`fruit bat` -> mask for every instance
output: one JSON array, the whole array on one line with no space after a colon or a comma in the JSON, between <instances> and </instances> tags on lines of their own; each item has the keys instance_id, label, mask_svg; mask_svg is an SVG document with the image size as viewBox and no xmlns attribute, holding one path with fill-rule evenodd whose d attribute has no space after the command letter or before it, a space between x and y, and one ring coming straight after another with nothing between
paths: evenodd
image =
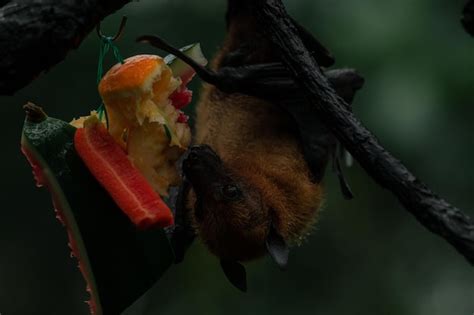
<instances>
[{"instance_id":1,"label":"fruit bat","mask_svg":"<svg viewBox=\"0 0 474 315\"><path fill-rule=\"evenodd\" d=\"M137 39L173 54L191 66L205 83L196 109L195 144L188 152L182 164L184 179L176 201L175 227L169 232L177 261L182 260L185 250L197 235L212 253L219 258L223 271L231 283L242 291L247 289L246 272L242 263L268 254L282 270L288 263L289 247L300 243L307 236L315 222L323 197L322 181L327 164L332 161L333 167L340 180L343 194L349 199L352 194L343 177L339 160L341 149L336 139L326 128L305 98L304 93L280 59L279 55L266 36L260 32L250 8L244 1L229 0L227 15L227 34L222 46L212 62L211 69L204 68L158 37L149 35L142 36ZM334 59L327 49L297 22L293 21L305 45L319 64L338 95L348 103L352 102L355 92L361 88L364 80L354 69L324 70L334 64Z\"/></svg>"}]
</instances>

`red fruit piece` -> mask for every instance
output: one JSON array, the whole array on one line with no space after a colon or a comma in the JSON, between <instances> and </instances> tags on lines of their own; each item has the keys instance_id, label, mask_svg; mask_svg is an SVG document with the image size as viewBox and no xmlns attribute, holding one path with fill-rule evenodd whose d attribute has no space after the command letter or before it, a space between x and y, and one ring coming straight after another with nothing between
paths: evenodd
<instances>
[{"instance_id":1,"label":"red fruit piece","mask_svg":"<svg viewBox=\"0 0 474 315\"><path fill-rule=\"evenodd\" d=\"M84 127L77 130L75 134L74 143L77 152L93 175L106 190L122 210L138 228L163 227L169 226L173 224L173 216L168 206L164 203L159 194L155 192L145 178L133 165L121 147L114 140L110 135L103 124L99 122L96 117L91 117L84 123Z\"/></svg>"},{"instance_id":2,"label":"red fruit piece","mask_svg":"<svg viewBox=\"0 0 474 315\"><path fill-rule=\"evenodd\" d=\"M182 82L180 86L176 91L171 94L169 98L172 102L173 106L177 109L181 109L190 104L192 100L193 92L187 88L188 83L191 81L195 74L195 71L192 69L190 69L180 76Z\"/></svg>"},{"instance_id":3,"label":"red fruit piece","mask_svg":"<svg viewBox=\"0 0 474 315\"><path fill-rule=\"evenodd\" d=\"M178 123L187 123L189 119L189 116L186 115L182 112L180 112L177 120Z\"/></svg>"},{"instance_id":4,"label":"red fruit piece","mask_svg":"<svg viewBox=\"0 0 474 315\"><path fill-rule=\"evenodd\" d=\"M169 99L172 101L172 105L177 109L181 109L186 106L192 101L192 97L193 93L185 86L181 86L180 88L170 95Z\"/></svg>"}]
</instances>

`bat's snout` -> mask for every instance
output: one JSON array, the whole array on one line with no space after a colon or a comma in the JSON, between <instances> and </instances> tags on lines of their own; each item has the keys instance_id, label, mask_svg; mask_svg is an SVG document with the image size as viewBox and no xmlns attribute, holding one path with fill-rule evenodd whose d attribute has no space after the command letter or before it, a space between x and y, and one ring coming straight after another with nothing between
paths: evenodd
<instances>
[{"instance_id":1,"label":"bat's snout","mask_svg":"<svg viewBox=\"0 0 474 315\"><path fill-rule=\"evenodd\" d=\"M208 175L216 170L222 166L222 162L218 155L207 145L198 145L190 148L183 162L183 171L187 177L192 177L192 174L197 175L206 175L205 172Z\"/></svg>"}]
</instances>

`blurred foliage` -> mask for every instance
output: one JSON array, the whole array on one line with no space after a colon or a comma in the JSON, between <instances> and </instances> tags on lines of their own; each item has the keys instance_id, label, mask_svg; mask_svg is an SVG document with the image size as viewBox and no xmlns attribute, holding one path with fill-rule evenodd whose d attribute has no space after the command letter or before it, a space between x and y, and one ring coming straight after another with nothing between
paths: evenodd
<instances>
[{"instance_id":1,"label":"blurred foliage","mask_svg":"<svg viewBox=\"0 0 474 315\"><path fill-rule=\"evenodd\" d=\"M316 230L304 245L293 250L288 271L280 272L267 258L248 264L249 292L244 295L231 287L220 271L218 261L197 242L190 251L185 262L172 268L158 284L129 310L129 315L170 314L411 314L423 315L468 314L474 313L474 269L445 242L427 231L403 210L391 194L381 189L357 165L346 172L356 194L356 199L350 202L342 200L333 175L326 179L327 200ZM354 104L358 115L390 151L403 160L417 175L450 201L473 216L474 146L472 119L474 111L474 40L463 31L459 18L464 1L420 0L381 1L296 0L286 1L289 11L331 49L337 60L337 66L350 66L360 70L368 82ZM97 107L99 103L95 82L99 42L94 32L62 62L13 97L0 97L4 147L1 165L5 180L0 183L3 208L0 212L0 313L7 315L40 314L87 314L85 285L66 245L66 233L54 217L48 193L34 187L30 167L18 149L23 117L21 105L30 100L44 107L50 115L67 120ZM134 38L145 33L160 34L178 47L200 40L207 56L214 55L225 33L224 17L225 0L188 1L143 0L134 2L103 23L103 31L114 33L122 14L129 15L129 23L119 45L124 57L140 53L157 53L152 48L134 43ZM195 81L193 88L198 92L200 83Z\"/></svg>"}]
</instances>

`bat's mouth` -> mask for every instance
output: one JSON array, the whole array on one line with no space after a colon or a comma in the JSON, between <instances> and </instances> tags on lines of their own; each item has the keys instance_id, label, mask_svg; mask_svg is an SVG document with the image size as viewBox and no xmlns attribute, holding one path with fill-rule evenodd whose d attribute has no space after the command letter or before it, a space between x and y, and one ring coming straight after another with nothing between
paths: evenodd
<instances>
[{"instance_id":1,"label":"bat's mouth","mask_svg":"<svg viewBox=\"0 0 474 315\"><path fill-rule=\"evenodd\" d=\"M186 157L183 162L183 172L187 179L192 183L195 188L200 187L204 188L209 187L218 182L225 176L225 172L222 161L218 155L207 145L201 145L197 146L194 146L189 149Z\"/></svg>"}]
</instances>

